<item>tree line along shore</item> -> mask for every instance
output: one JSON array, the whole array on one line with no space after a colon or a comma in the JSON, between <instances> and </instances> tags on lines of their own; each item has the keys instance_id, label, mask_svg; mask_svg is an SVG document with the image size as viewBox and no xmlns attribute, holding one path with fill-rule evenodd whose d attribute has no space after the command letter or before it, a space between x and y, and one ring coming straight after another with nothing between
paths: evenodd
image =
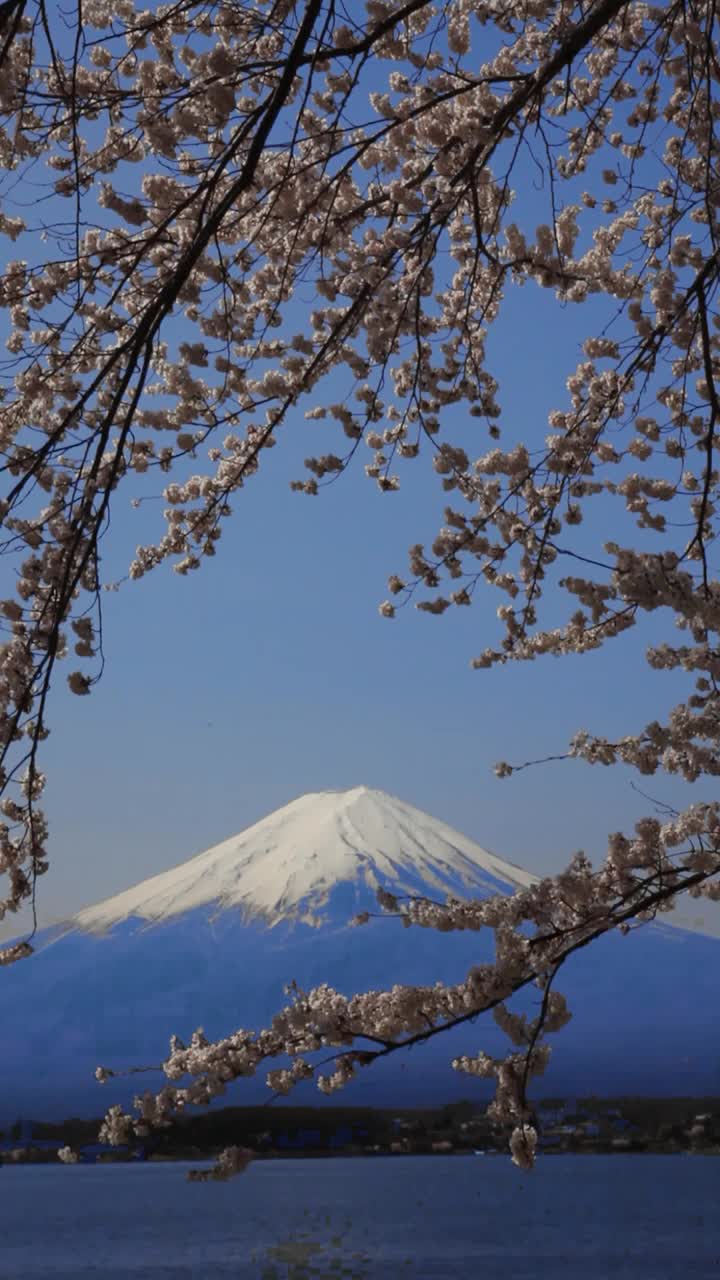
<instances>
[{"instance_id":1,"label":"tree line along shore","mask_svg":"<svg viewBox=\"0 0 720 1280\"><path fill-rule=\"evenodd\" d=\"M258 1158L393 1154L439 1155L507 1152L507 1134L488 1120L480 1103L461 1100L434 1109L278 1106L234 1107L185 1115L133 1147L112 1148L98 1142L99 1120L71 1118L55 1123L18 1119L5 1131L0 1131L0 1160L4 1165L56 1161L59 1148L70 1145L85 1162L143 1160L181 1160L210 1158L230 1144L250 1148ZM720 1155L720 1097L702 1098L553 1098L536 1102L535 1113L539 1149L546 1153L664 1153L693 1152Z\"/></svg>"}]
</instances>

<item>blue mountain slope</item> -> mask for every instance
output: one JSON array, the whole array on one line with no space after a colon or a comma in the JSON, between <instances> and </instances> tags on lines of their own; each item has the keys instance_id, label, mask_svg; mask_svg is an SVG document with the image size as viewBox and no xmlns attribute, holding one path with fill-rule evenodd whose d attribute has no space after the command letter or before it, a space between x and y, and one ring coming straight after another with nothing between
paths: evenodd
<instances>
[{"instance_id":1,"label":"blue mountain slope","mask_svg":"<svg viewBox=\"0 0 720 1280\"><path fill-rule=\"evenodd\" d=\"M304 988L326 980L346 993L401 982L459 981L470 966L491 958L491 934L442 934L420 929L405 930L391 919L373 921L359 929L346 924L351 913L373 905L373 893L363 876L332 886L321 867L324 903L311 909L323 917L315 926L303 922L308 896L299 847L294 856L305 897L294 900L287 892L284 910L270 926L266 915L217 898L191 906L173 891L174 909L150 921L138 914L124 915L126 894L78 917L64 932L50 931L40 938L36 956L0 973L0 1024L4 1032L0 1065L0 1122L21 1113L42 1117L96 1114L112 1101L126 1101L139 1086L158 1084L158 1077L139 1077L98 1086L93 1077L97 1064L119 1068L160 1062L173 1031L185 1039L200 1024L210 1036L265 1025L284 1001L283 985L293 978ZM540 1093L720 1094L720 1029L714 1014L720 992L720 941L662 925L649 925L627 937L609 936L572 958L558 982L573 1008L573 1021L555 1039L556 1051ZM495 1052L506 1043L488 1017L364 1072L337 1101L408 1106L472 1095L479 1085L449 1068L452 1056L480 1049ZM227 1099L236 1103L264 1101L269 1095L263 1079L237 1085ZM499 877L496 859L490 877L478 851L478 893L514 887ZM407 870L395 862L387 885L407 889ZM197 899L197 884L188 872L197 858L168 875L183 873ZM368 844L362 838L363 812L355 812L357 844ZM426 841L432 841L432 820L422 815ZM295 1099L320 1100L309 1085ZM365 793L359 810L367 811L374 793ZM135 890L135 909L143 902L142 885ZM360 848L365 871L372 851ZM386 797L377 802L388 820Z\"/></svg>"}]
</instances>

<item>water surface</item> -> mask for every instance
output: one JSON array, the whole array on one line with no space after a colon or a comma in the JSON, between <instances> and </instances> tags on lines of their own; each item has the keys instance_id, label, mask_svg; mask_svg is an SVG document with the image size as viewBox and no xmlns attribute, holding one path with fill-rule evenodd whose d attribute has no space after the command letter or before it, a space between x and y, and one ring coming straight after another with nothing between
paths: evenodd
<instances>
[{"instance_id":1,"label":"water surface","mask_svg":"<svg viewBox=\"0 0 720 1280\"><path fill-rule=\"evenodd\" d=\"M187 1183L186 1166L175 1164L4 1167L0 1171L0 1276L20 1280L56 1280L98 1275L107 1280L202 1280L319 1280L332 1277L348 1280L467 1280L570 1280L716 1280L720 1274L720 1159L688 1156L562 1156L541 1158L533 1174L519 1173L506 1158L457 1156L261 1161L231 1183Z\"/></svg>"}]
</instances>

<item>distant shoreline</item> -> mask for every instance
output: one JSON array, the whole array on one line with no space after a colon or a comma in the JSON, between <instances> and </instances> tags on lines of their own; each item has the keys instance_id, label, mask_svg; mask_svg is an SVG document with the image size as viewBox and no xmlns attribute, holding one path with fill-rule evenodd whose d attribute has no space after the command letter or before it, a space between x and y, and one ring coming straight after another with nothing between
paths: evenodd
<instances>
[{"instance_id":1,"label":"distant shoreline","mask_svg":"<svg viewBox=\"0 0 720 1280\"><path fill-rule=\"evenodd\" d=\"M113 1148L97 1140L101 1120L70 1119L54 1123L18 1118L0 1137L0 1163L11 1164L55 1162L59 1148L69 1146L85 1162L208 1161L230 1145L250 1149L257 1160L420 1155L507 1156L508 1133L494 1126L479 1101L467 1100L430 1108L381 1109L337 1106L229 1107L184 1113L167 1129L156 1131L128 1146ZM720 1098L556 1098L533 1102L531 1122L538 1132L538 1154L660 1154L720 1154Z\"/></svg>"},{"instance_id":2,"label":"distant shoreline","mask_svg":"<svg viewBox=\"0 0 720 1280\"><path fill-rule=\"evenodd\" d=\"M293 1162L306 1160L323 1161L340 1159L365 1160L390 1159L394 1160L415 1159L510 1159L509 1150L493 1149L474 1151L457 1149L449 1152L415 1151L392 1152L388 1150L372 1151L354 1151L258 1152L253 1154L252 1163ZM616 1148L599 1146L593 1148L555 1149L539 1150L536 1156L556 1158L567 1156L610 1156L614 1158L652 1156L675 1157L720 1157L720 1146L701 1148L695 1150L669 1147ZM130 1155L107 1153L91 1161L81 1161L64 1167L72 1168L89 1164L139 1166L166 1164L209 1164L216 1158L219 1152L196 1154L152 1154L143 1159ZM0 1160L0 1167L15 1168L42 1165L61 1165L56 1152L42 1151L28 1158Z\"/></svg>"},{"instance_id":3,"label":"distant shoreline","mask_svg":"<svg viewBox=\"0 0 720 1280\"><path fill-rule=\"evenodd\" d=\"M257 1153L251 1163L293 1162L308 1161L320 1162L334 1159L373 1160L466 1159L491 1157L495 1159L510 1160L510 1153L501 1151L474 1152L460 1151L448 1153L394 1153L384 1151L376 1153L324 1152L270 1155ZM563 1158L610 1156L614 1159L631 1157L635 1158L652 1157L674 1158L686 1156L712 1158L720 1157L720 1147L695 1151L665 1149L613 1151L609 1150L571 1150L538 1152L538 1157ZM215 1159L214 1155L193 1156L152 1156L145 1160L114 1158L107 1157L91 1162L93 1167L184 1165L209 1165ZM87 1168L90 1162L81 1161L75 1164L63 1165L59 1158L12 1161L0 1161L0 1168L26 1169L30 1167Z\"/></svg>"}]
</instances>

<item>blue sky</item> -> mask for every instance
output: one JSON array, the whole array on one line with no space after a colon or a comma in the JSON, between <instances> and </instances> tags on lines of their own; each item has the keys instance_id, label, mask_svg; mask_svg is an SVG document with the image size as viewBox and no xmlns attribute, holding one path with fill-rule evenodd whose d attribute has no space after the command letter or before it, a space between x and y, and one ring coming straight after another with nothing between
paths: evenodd
<instances>
[{"instance_id":1,"label":"blue sky","mask_svg":"<svg viewBox=\"0 0 720 1280\"><path fill-rule=\"evenodd\" d=\"M183 860L308 791L368 784L394 793L454 825L497 853L538 872L559 870L578 847L599 858L609 829L628 828L650 805L631 786L634 774L568 762L545 765L498 782L492 769L498 759L517 762L563 751L571 734L580 727L613 736L634 730L673 703L673 679L645 668L640 653L653 632L647 625L597 654L473 673L469 663L495 636L498 594L480 590L473 607L436 618L407 607L393 622L378 617L389 572L405 572L409 544L434 538L446 499L426 457L400 467L401 492L382 496L364 476L362 453L350 472L313 499L289 492L289 481L303 476L302 459L313 452L341 451L344 441L328 423L305 423L300 410L235 503L216 558L185 579L165 568L105 599L106 673L89 699L68 694L62 667L50 708L52 733L44 752L51 833L51 871L39 884L40 920L58 918ZM537 448L545 438L549 408L566 406L565 377L574 367L597 305L560 309L552 296L531 286L514 292L489 343L489 368L499 381L503 428ZM136 545L160 531L160 504L131 509L132 481L117 496L105 555L109 576L124 572ZM531 228L548 216L530 164L516 214ZM488 447L486 427L457 415L445 434L478 455ZM684 802L688 791L661 778L635 780L660 801ZM720 931L720 911L685 903L679 917ZM617 536L617 508L600 507L589 535ZM18 919L0 929L0 937L17 932Z\"/></svg>"},{"instance_id":2,"label":"blue sky","mask_svg":"<svg viewBox=\"0 0 720 1280\"><path fill-rule=\"evenodd\" d=\"M59 681L51 709L52 734L45 747L53 866L39 885L40 921L58 918L191 856L307 791L367 784L385 789L447 821L496 852L535 871L558 871L577 847L599 857L607 831L626 827L649 806L631 787L632 773L571 762L547 764L499 782L492 771L495 760L521 761L561 751L579 726L613 734L630 731L671 703L672 682L638 661L645 636L631 635L600 653L474 673L469 662L493 633L498 596L480 591L475 606L437 618L406 608L391 622L377 615L389 572L404 572L408 545L434 536L446 500L425 459L403 465L401 492L382 496L364 476L361 463L314 499L291 493L288 486L328 425L305 422L298 414L236 502L215 559L184 579L165 568L105 598L106 673L90 698L74 698ZM558 311L549 295L528 289L516 294L493 343L492 368L499 380L504 419L539 443L545 434L547 408L564 402L563 378L574 363L580 311ZM151 503L131 509L132 485L119 495L107 548L108 566L117 572L160 520ZM660 800L681 800L686 792L661 778L636 780ZM679 918L718 929L718 914L685 902ZM486 447L486 429L478 423L477 453Z\"/></svg>"}]
</instances>

